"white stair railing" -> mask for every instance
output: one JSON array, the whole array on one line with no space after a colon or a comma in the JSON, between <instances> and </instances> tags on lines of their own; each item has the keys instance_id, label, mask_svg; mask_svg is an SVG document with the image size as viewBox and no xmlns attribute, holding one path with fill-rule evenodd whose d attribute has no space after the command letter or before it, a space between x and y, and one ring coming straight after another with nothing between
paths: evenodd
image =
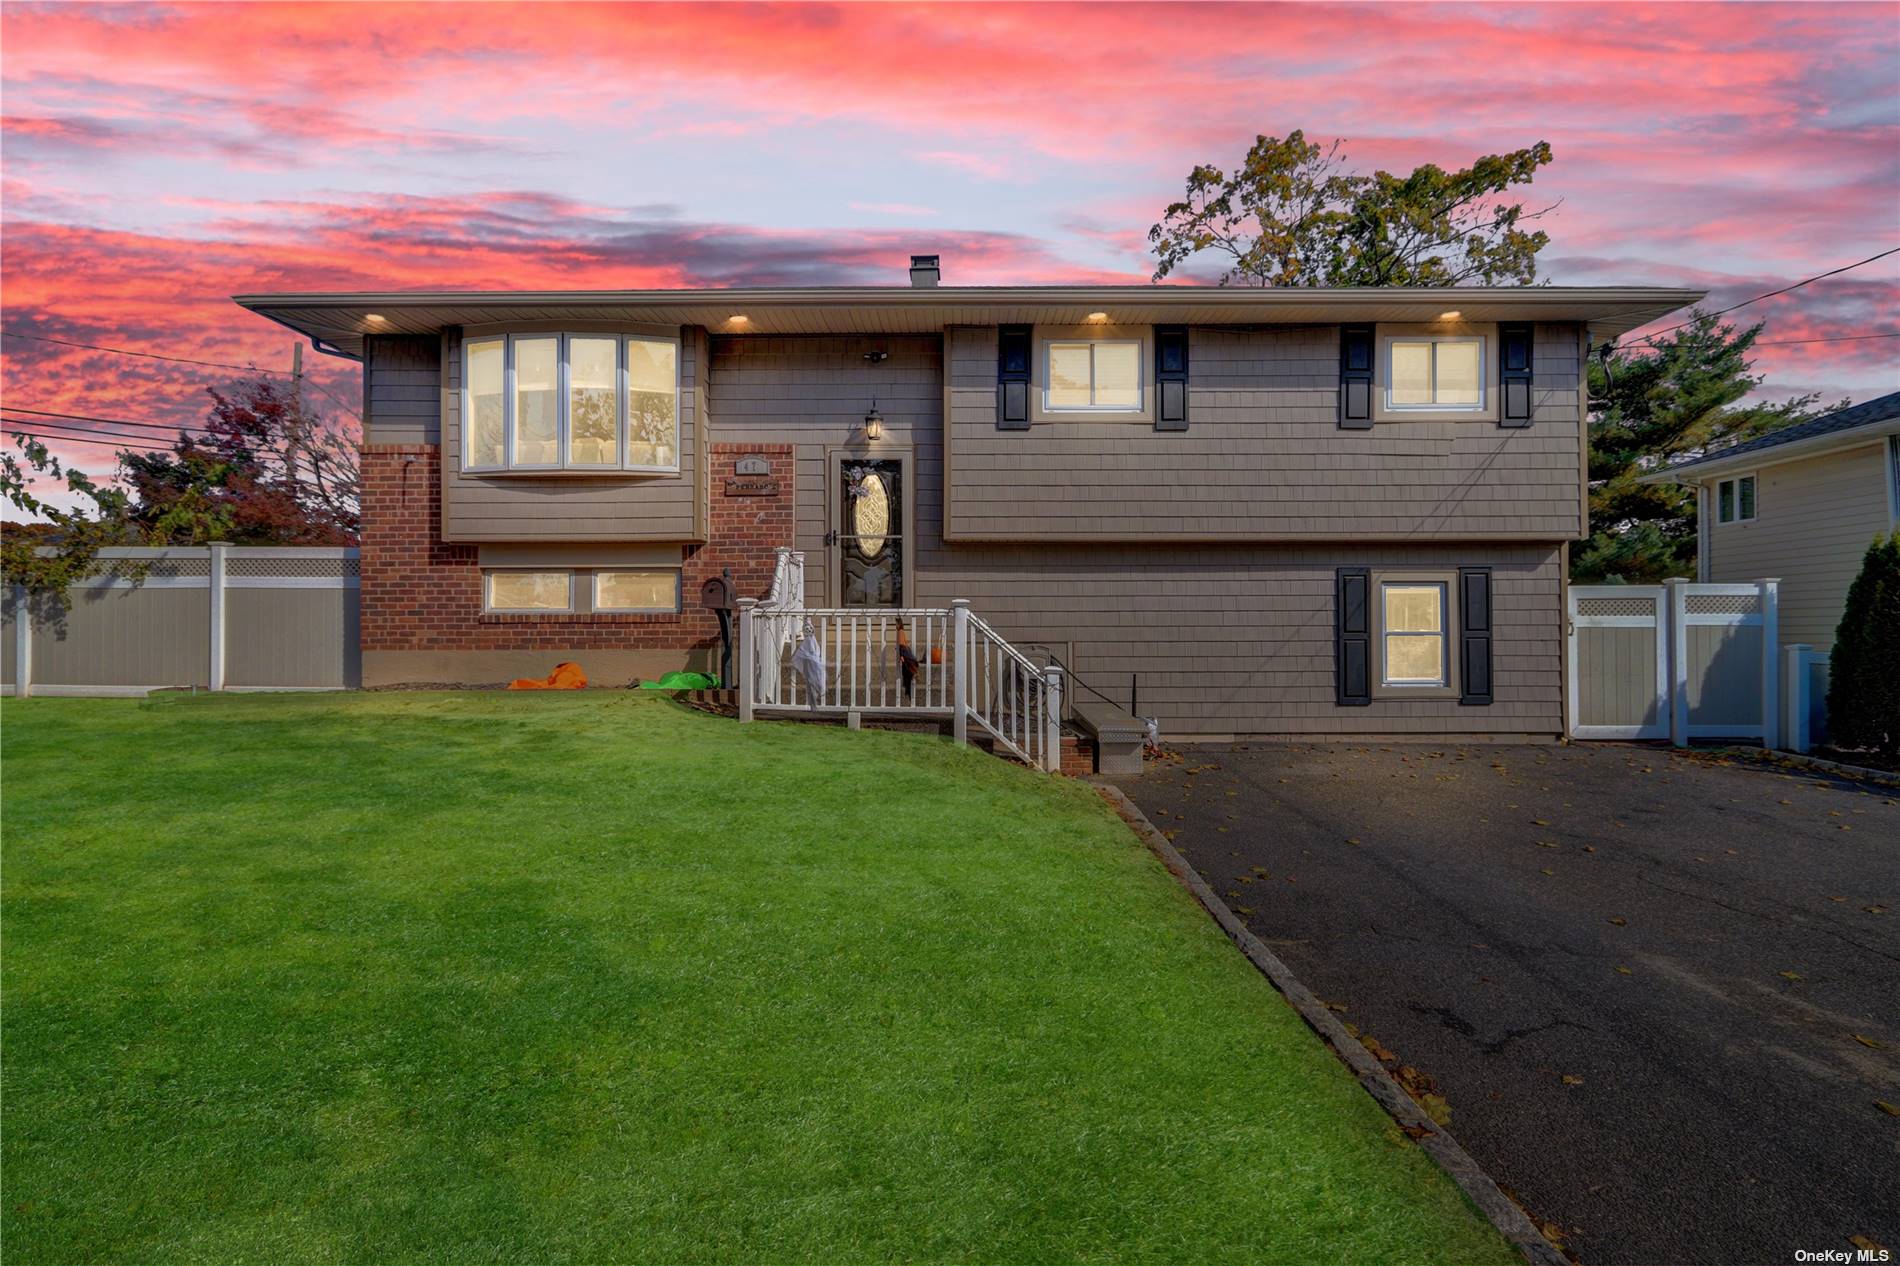
<instances>
[{"instance_id":1,"label":"white stair railing","mask_svg":"<svg viewBox=\"0 0 1900 1266\"><path fill-rule=\"evenodd\" d=\"M1059 770L1063 685L1059 667L1035 665L969 610L968 600L957 600L948 608L811 608L768 600L740 599L740 720L751 721L758 712L948 716L958 743L968 742L972 723L999 748L1036 769ZM909 648L912 670L907 683L901 646ZM774 580L774 595L802 580L802 568L784 589ZM814 660L822 671L807 672Z\"/></svg>"},{"instance_id":2,"label":"white stair railing","mask_svg":"<svg viewBox=\"0 0 1900 1266\"><path fill-rule=\"evenodd\" d=\"M965 706L969 717L999 745L1033 768L1054 771L1060 769L1060 727L1062 711L1061 669L1053 665L1040 666L1025 657L982 620L968 611L966 604L960 608L967 622L968 638L963 644L967 661Z\"/></svg>"}]
</instances>

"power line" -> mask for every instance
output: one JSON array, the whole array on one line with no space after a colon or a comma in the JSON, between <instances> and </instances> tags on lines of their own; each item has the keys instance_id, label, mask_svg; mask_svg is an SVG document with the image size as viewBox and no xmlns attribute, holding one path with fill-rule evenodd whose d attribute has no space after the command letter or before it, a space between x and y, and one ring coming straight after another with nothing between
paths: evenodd
<instances>
[{"instance_id":1,"label":"power line","mask_svg":"<svg viewBox=\"0 0 1900 1266\"><path fill-rule=\"evenodd\" d=\"M1871 340L1900 337L1900 331L1884 333L1811 338L1807 339L1776 340L1758 341L1751 346L1777 346Z\"/></svg>"},{"instance_id":2,"label":"power line","mask_svg":"<svg viewBox=\"0 0 1900 1266\"><path fill-rule=\"evenodd\" d=\"M1718 317L1769 298L1792 292L1820 280L1846 272L1900 252L1900 247L1894 247L1859 261L1806 278L1781 288L1755 296L1724 308L1645 336L1639 341L1654 347L1654 340L1668 334L1695 324L1697 320Z\"/></svg>"},{"instance_id":3,"label":"power line","mask_svg":"<svg viewBox=\"0 0 1900 1266\"><path fill-rule=\"evenodd\" d=\"M95 423L146 430L160 431L170 434L193 431L209 431L201 424L160 424L116 418L44 410L8 405L0 405L0 409L6 412L30 415L38 417Z\"/></svg>"},{"instance_id":4,"label":"power line","mask_svg":"<svg viewBox=\"0 0 1900 1266\"><path fill-rule=\"evenodd\" d=\"M298 375L252 364L244 365L173 356L36 335L0 328L0 334L40 342L134 357L290 378L313 387L327 396L347 413L361 421L360 415L344 400L319 381L307 375Z\"/></svg>"},{"instance_id":5,"label":"power line","mask_svg":"<svg viewBox=\"0 0 1900 1266\"><path fill-rule=\"evenodd\" d=\"M4 431L10 435L20 435L46 444L61 443L70 443L89 444L113 448L117 450L137 449L137 445L100 439L88 439L60 434L49 434L36 432L18 431L8 427Z\"/></svg>"},{"instance_id":6,"label":"power line","mask_svg":"<svg viewBox=\"0 0 1900 1266\"><path fill-rule=\"evenodd\" d=\"M0 429L22 428L65 436L122 441L128 444L165 447L179 439L200 443L205 442L209 437L190 435L180 435L171 440L144 434L128 435L124 433L88 428L78 424L36 421L28 422L10 418L0 420Z\"/></svg>"}]
</instances>

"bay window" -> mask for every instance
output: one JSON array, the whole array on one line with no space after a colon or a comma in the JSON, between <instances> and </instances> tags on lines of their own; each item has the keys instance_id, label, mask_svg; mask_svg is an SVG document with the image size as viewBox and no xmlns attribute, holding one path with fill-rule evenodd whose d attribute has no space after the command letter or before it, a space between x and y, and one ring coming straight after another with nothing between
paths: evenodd
<instances>
[{"instance_id":1,"label":"bay window","mask_svg":"<svg viewBox=\"0 0 1900 1266\"><path fill-rule=\"evenodd\" d=\"M674 473L679 470L679 346L678 339L606 334L518 334L471 338L464 346L463 469L467 471L641 471Z\"/></svg>"}]
</instances>

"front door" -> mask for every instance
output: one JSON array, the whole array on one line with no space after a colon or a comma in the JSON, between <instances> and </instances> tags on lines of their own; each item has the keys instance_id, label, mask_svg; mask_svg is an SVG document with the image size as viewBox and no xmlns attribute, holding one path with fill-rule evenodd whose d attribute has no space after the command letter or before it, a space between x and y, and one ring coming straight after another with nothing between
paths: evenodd
<instances>
[{"instance_id":1,"label":"front door","mask_svg":"<svg viewBox=\"0 0 1900 1266\"><path fill-rule=\"evenodd\" d=\"M871 459L842 456L835 467L838 476L837 521L832 534L832 574L837 577L840 607L900 607L905 605L907 580L907 542L903 533L905 522L903 460L891 458Z\"/></svg>"}]
</instances>

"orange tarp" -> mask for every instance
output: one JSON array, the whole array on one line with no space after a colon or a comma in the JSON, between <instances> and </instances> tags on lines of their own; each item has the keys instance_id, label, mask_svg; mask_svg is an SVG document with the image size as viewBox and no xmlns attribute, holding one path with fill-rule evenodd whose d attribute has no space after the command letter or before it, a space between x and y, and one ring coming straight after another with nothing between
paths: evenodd
<instances>
[{"instance_id":1,"label":"orange tarp","mask_svg":"<svg viewBox=\"0 0 1900 1266\"><path fill-rule=\"evenodd\" d=\"M587 685L586 675L578 665L570 662L564 662L557 665L552 673L545 679L518 679L512 682L508 688L514 690L562 689L581 689Z\"/></svg>"}]
</instances>

